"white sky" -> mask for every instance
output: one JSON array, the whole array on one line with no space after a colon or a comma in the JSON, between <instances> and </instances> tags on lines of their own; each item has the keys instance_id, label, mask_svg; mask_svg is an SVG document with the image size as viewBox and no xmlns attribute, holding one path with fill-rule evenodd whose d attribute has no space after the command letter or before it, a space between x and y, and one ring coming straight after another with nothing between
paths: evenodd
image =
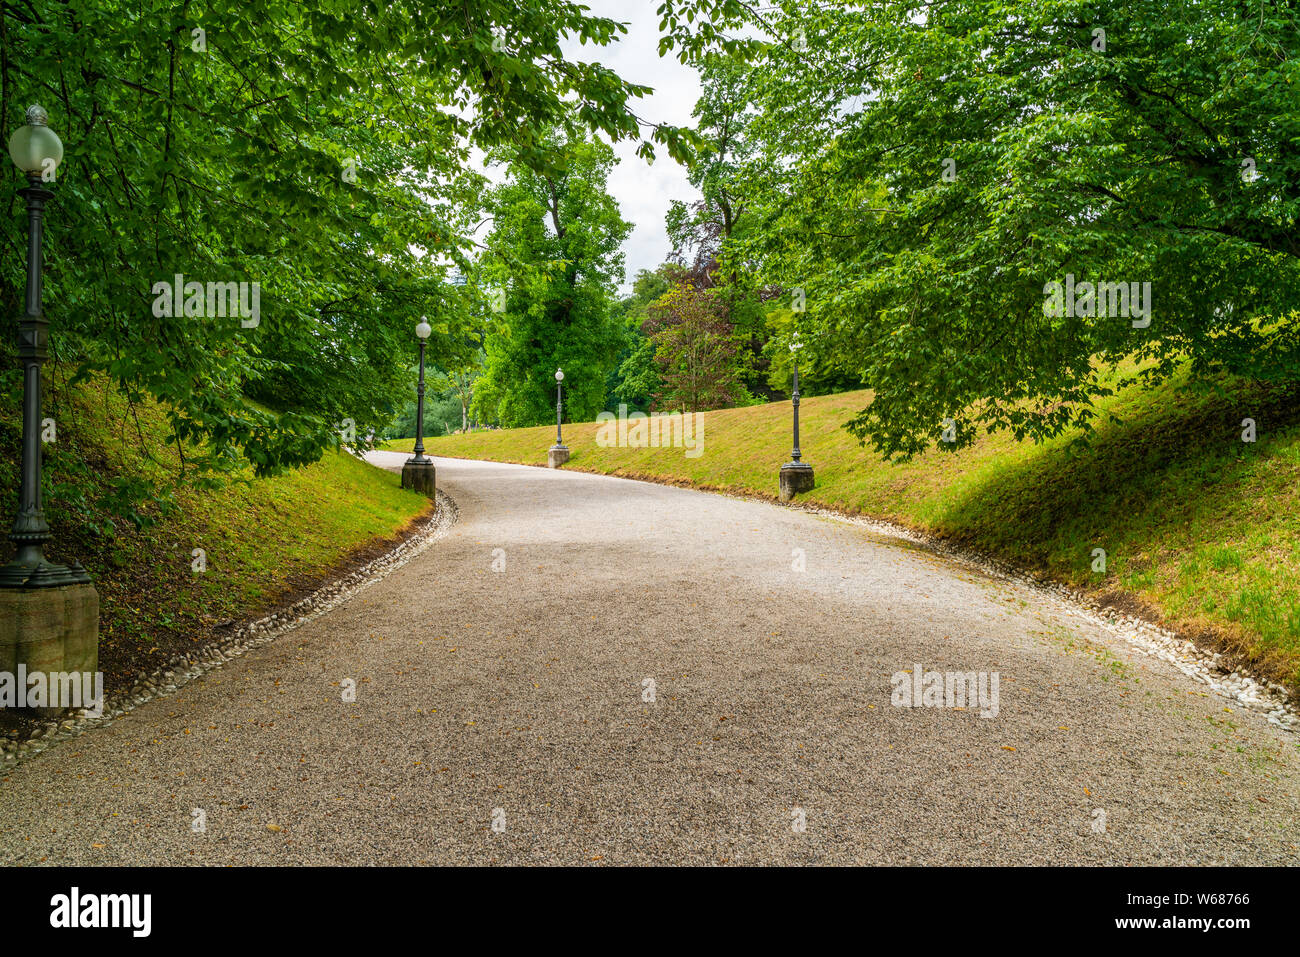
<instances>
[{"instance_id":1,"label":"white sky","mask_svg":"<svg viewBox=\"0 0 1300 957\"><path fill-rule=\"evenodd\" d=\"M602 63L627 81L654 87L654 92L631 102L632 110L645 121L691 126L691 113L701 92L698 75L692 68L682 65L671 52L661 59L658 54L659 18L655 11L661 0L584 0L592 14L626 23L629 31L617 42L604 47L574 43L561 44L567 57ZM610 176L609 191L618 202L624 219L633 224L633 230L623 247L626 259L626 282L620 293L631 293L631 280L640 268L652 269L663 261L671 250L663 222L670 200L695 201L700 195L687 181L685 169L667 155L663 147L656 144L657 157L651 166L635 155L635 144L625 140L614 148L620 162Z\"/></svg>"},{"instance_id":2,"label":"white sky","mask_svg":"<svg viewBox=\"0 0 1300 957\"><path fill-rule=\"evenodd\" d=\"M631 109L644 121L690 127L692 111L701 91L696 70L681 64L671 53L663 58L658 57L659 19L655 11L661 0L584 0L593 16L605 17L627 24L628 32L618 41L605 46L567 41L561 44L565 56L574 60L602 63L628 82L653 87L654 92L630 102ZM611 174L607 188L619 205L623 218L634 226L624 245L626 280L618 293L625 295L631 293L631 282L639 269L652 269L663 261L671 249L663 221L671 200L695 201L700 195L687 181L685 169L656 144L657 156L652 166L635 155L636 142L624 141L614 147L618 163ZM504 171L499 167L487 170L491 180L501 181Z\"/></svg>"}]
</instances>

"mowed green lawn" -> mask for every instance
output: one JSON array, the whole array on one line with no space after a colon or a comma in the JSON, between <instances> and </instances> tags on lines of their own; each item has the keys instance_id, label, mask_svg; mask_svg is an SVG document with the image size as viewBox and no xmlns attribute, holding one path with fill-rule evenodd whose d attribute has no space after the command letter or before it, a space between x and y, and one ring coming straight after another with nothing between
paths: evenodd
<instances>
[{"instance_id":1,"label":"mowed green lawn","mask_svg":"<svg viewBox=\"0 0 1300 957\"><path fill-rule=\"evenodd\" d=\"M1068 448L1070 435L1040 446L1004 435L985 436L973 447L956 453L932 451L906 464L886 464L841 427L871 399L867 391L804 399L800 409L803 458L816 468L817 488L799 500L890 521L955 541L1127 605L1138 599L1146 612L1248 660L1254 669L1300 692L1300 393L1227 382L1219 394L1193 394L1176 382L1154 389L1131 386L1098 406L1120 421L1099 421L1090 448ZM565 443L573 450L569 468L776 497L778 469L791 452L789 402L703 413L703 454L689 459L680 448L598 447L595 423L565 424ZM426 439L428 454L542 465L556 432L549 426ZM1257 442L1242 442L1244 418L1256 420ZM1106 574L1091 571L1096 547L1107 552ZM388 443L390 449L410 450L410 439Z\"/></svg>"}]
</instances>

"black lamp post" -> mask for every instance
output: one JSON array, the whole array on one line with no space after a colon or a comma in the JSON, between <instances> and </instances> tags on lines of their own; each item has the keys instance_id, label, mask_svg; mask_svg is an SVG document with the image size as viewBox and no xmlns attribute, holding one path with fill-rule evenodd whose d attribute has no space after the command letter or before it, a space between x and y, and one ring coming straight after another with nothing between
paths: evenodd
<instances>
[{"instance_id":1,"label":"black lamp post","mask_svg":"<svg viewBox=\"0 0 1300 957\"><path fill-rule=\"evenodd\" d=\"M557 434L555 443L548 451L548 465L552 468L557 468L567 462L570 456L570 450L563 444L561 427L562 415L562 385L564 374L561 368L557 368L555 379L557 388L556 413Z\"/></svg>"},{"instance_id":2,"label":"black lamp post","mask_svg":"<svg viewBox=\"0 0 1300 957\"><path fill-rule=\"evenodd\" d=\"M791 461L782 466L779 473L779 487L781 501L789 501L798 493L812 489L815 483L813 467L801 461L799 430L799 413L800 397L798 383L798 371L797 352L802 347L796 331L792 337L790 347L793 357L793 386L792 390L793 436L792 456Z\"/></svg>"},{"instance_id":3,"label":"black lamp post","mask_svg":"<svg viewBox=\"0 0 1300 957\"><path fill-rule=\"evenodd\" d=\"M797 357L794 362L793 369L792 405L793 419L793 435L792 462L800 465L801 453L799 446L799 413L800 395L798 385Z\"/></svg>"},{"instance_id":4,"label":"black lamp post","mask_svg":"<svg viewBox=\"0 0 1300 957\"><path fill-rule=\"evenodd\" d=\"M417 391L416 437L413 456L404 463L402 474L402 486L419 490L430 496L434 495L435 481L435 468L432 460L424 455L423 434L423 408L425 389L424 376L425 342L431 333L431 326L423 317L416 327L415 332L419 342L419 377Z\"/></svg>"},{"instance_id":5,"label":"black lamp post","mask_svg":"<svg viewBox=\"0 0 1300 957\"><path fill-rule=\"evenodd\" d=\"M557 425L557 436L555 446L557 448L565 448L562 439L561 425L562 419L562 383L564 376L562 369L557 369L555 376L557 387L556 417Z\"/></svg>"},{"instance_id":6,"label":"black lamp post","mask_svg":"<svg viewBox=\"0 0 1300 957\"><path fill-rule=\"evenodd\" d=\"M41 368L48 355L48 324L41 312L43 216L46 202L55 194L43 184L53 180L53 174L64 153L59 137L49 128L46 111L36 104L26 110L26 124L15 131L8 142L11 158L28 179L28 186L17 191L26 201L29 225L25 310L19 324L19 355L24 367L22 455L18 513L8 538L18 547L14 559L0 569L0 588L31 588L90 583L90 577L77 561L69 567L46 560L43 546L52 537L42 508L41 391Z\"/></svg>"},{"instance_id":7,"label":"black lamp post","mask_svg":"<svg viewBox=\"0 0 1300 957\"><path fill-rule=\"evenodd\" d=\"M429 461L424 454L423 437L423 407L425 391L424 373L426 340L431 335L431 327L423 317L415 330L419 343L419 375L417 391L417 406L416 427L417 431L413 462L420 463Z\"/></svg>"}]
</instances>

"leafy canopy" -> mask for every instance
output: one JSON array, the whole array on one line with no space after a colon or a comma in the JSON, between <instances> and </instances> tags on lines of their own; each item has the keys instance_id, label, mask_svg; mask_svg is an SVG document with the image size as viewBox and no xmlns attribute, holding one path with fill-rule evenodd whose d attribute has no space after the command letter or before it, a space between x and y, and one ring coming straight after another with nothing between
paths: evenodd
<instances>
[{"instance_id":1,"label":"leafy canopy","mask_svg":"<svg viewBox=\"0 0 1300 957\"><path fill-rule=\"evenodd\" d=\"M1300 378L1300 243L1295 226L1300 204L1300 26L1294 4L1271 0L1036 0L1025 2L884 0L869 5L781 3L715 14L708 32L683 33L705 48L730 31L733 49L750 55L758 116L750 127L761 146L752 167L754 224L729 254L759 266L766 282L806 293L805 339L813 356L867 382L876 395L850 427L887 456L909 457L940 437L946 417L956 419L958 448L983 428L1040 439L1089 422L1095 398L1108 392L1099 371L1129 356L1148 360L1153 381L1190 359L1194 382L1211 382L1220 370L1271 382ZM1123 317L1045 312L1046 288L1071 276L1079 283L1151 283L1153 310L1147 327ZM745 26L764 41L737 41Z\"/></svg>"},{"instance_id":2,"label":"leafy canopy","mask_svg":"<svg viewBox=\"0 0 1300 957\"><path fill-rule=\"evenodd\" d=\"M566 0L474 2L313 0L197 0L184 4L147 0L30 0L0 10L0 111L7 131L18 125L29 102L44 104L66 148L47 219L45 309L52 322L54 357L84 371L105 371L132 399L150 395L164 402L175 435L203 449L203 466L268 474L316 459L350 419L360 441L389 420L409 387L414 325L425 314L433 326L429 357L447 367L461 367L473 354L466 328L474 291L446 283L449 269L464 269L483 181L469 166L470 149L508 146L523 164L541 165L549 154L538 131L555 122L598 130L613 140L642 137L642 154L652 155L654 142L681 153L681 130L643 125L629 105L647 89L626 82L601 65L566 60L558 45L565 35L605 45L625 29ZM154 315L154 285L181 275L184 282L258 283L261 312L255 327L233 317ZM11 350L25 271L25 218L11 193L0 250L0 337ZM19 386L5 361L10 393Z\"/></svg>"}]
</instances>

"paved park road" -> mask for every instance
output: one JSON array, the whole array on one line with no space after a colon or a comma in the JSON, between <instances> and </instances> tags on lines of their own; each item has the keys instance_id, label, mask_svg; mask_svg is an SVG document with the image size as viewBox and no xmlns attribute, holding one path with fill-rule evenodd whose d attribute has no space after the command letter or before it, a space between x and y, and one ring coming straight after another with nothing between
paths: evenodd
<instances>
[{"instance_id":1,"label":"paved park road","mask_svg":"<svg viewBox=\"0 0 1300 957\"><path fill-rule=\"evenodd\" d=\"M432 548L340 608L125 716L11 770L0 785L0 862L168 864L596 863L1295 863L1300 860L1300 752L1295 739L1041 596L854 526L775 506L608 477L438 459L438 483L459 504L459 522ZM976 709L891 706L891 675L914 667L999 674L998 716L983 718ZM206 832L191 830L193 809L206 812ZM356 702L344 702L340 682L356 681ZM404 456L380 453L384 466L398 469Z\"/></svg>"}]
</instances>

